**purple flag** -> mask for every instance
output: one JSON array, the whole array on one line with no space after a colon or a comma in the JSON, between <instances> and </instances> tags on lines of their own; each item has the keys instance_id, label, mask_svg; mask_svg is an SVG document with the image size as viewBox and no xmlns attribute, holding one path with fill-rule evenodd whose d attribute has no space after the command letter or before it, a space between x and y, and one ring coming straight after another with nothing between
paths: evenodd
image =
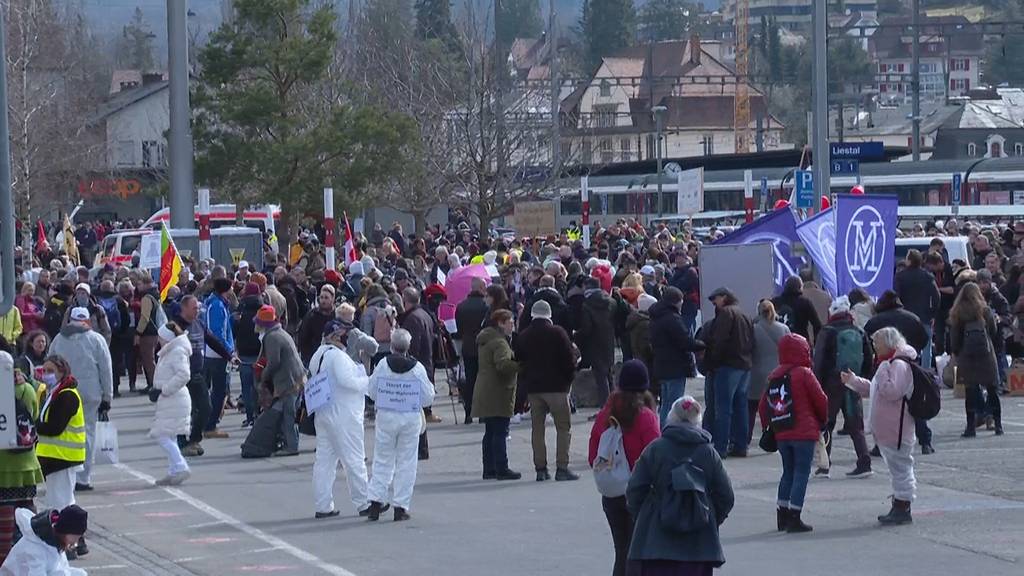
<instances>
[{"instance_id":1,"label":"purple flag","mask_svg":"<svg viewBox=\"0 0 1024 576\"><path fill-rule=\"evenodd\" d=\"M833 209L829 208L797 225L796 231L806 251L815 265L821 277L824 289L830 293L833 297L837 297L836 268L836 239L835 214Z\"/></svg>"},{"instance_id":2,"label":"purple flag","mask_svg":"<svg viewBox=\"0 0 1024 576\"><path fill-rule=\"evenodd\" d=\"M898 198L894 195L838 195L836 215L836 261L837 289L842 295L857 287L862 288L876 299L885 291L892 288L895 262L895 243L898 209Z\"/></svg>"},{"instance_id":3,"label":"purple flag","mask_svg":"<svg viewBox=\"0 0 1024 576\"><path fill-rule=\"evenodd\" d=\"M795 216L790 208L782 208L762 217L750 224L743 226L719 240L715 244L747 244L755 242L771 241L774 247L775 263L775 278L776 294L781 293L785 281L791 276L798 275L800 270L805 264L804 257L793 255L792 244L798 240Z\"/></svg>"}]
</instances>

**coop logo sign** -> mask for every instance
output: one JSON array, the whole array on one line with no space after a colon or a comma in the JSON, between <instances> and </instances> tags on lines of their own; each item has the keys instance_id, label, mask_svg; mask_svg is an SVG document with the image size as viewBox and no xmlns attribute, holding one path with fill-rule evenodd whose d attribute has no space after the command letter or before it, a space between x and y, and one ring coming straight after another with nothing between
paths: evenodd
<instances>
[{"instance_id":1,"label":"coop logo sign","mask_svg":"<svg viewBox=\"0 0 1024 576\"><path fill-rule=\"evenodd\" d=\"M854 288L863 288L876 298L892 286L894 237L898 206L895 197L844 197L840 198L840 203L837 221L841 244L836 247L839 293L845 293Z\"/></svg>"}]
</instances>

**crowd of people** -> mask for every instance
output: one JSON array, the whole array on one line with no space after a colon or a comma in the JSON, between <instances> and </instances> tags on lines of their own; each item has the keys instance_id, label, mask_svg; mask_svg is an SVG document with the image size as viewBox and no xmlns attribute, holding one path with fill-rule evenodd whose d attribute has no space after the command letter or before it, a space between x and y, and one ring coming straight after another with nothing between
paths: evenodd
<instances>
[{"instance_id":1,"label":"crowd of people","mask_svg":"<svg viewBox=\"0 0 1024 576\"><path fill-rule=\"evenodd\" d=\"M16 392L35 422L39 442L24 452L0 451L0 558L28 525L20 508L34 510L37 485L46 484L47 534L61 533L59 516L75 504L75 493L90 490L97 421L105 419L122 393L142 393L156 404L150 436L167 458L167 473L157 485L184 484L207 445L232 435L221 425L228 409L244 413L242 457L285 457L298 455L302 434L315 434L314 517L326 519L340 514L332 493L339 462L344 466L353 510L373 522L392 507L394 521L409 520L418 460L429 458L428 425L442 420L433 410L435 374L446 369L451 392L463 405L463 424L481 423L481 479L512 482L523 477L509 465L509 426L526 418L531 428L535 481L577 481L569 451L581 372L589 375L599 411L591 417L589 463L594 464L609 428L620 434L629 485L601 499L615 548L614 574L708 574L725 560L717 530L734 504L724 460L747 457L759 414L761 447L779 451L784 471L778 487L778 529L794 533L812 530L801 515L809 478L830 478L834 437L849 436L857 456L853 479L872 475L872 456L881 457L892 476L893 508L878 520L884 524L908 523L915 490L913 447L935 452L927 419L912 417L903 400L915 392L915 365L930 369L940 357L966 390L965 438L986 427L1003 434L999 395L1006 388L1007 354L1024 355L1021 295L1024 221L1005 231L968 227L976 261L947 260L938 230L926 255L911 249L897 271L893 288L876 300L860 289L834 299L818 285L810 268L787 280L779 296L767 295L749 315L728 286L700 294L700 240L689 232L624 220L594 228L591 247L564 233L543 238L507 239L477 235L467 223L406 235L399 224L356 237L357 259L330 269L315 230L303 230L281 254L269 252L262 270L187 259L177 282L161 290L153 273L135 268L76 266L62 255L22 262L16 306L0 319L0 345L16 358ZM450 301L445 281L466 266L476 267L466 296ZM682 510L705 510L684 529L664 522L666 501ZM89 552L83 537L72 544L35 532L72 557ZM330 388L326 404L306 406L307 387ZM552 472L544 433L549 419L557 432ZM374 420L374 451L367 467L364 428ZM704 375L703 405L686 391L699 375ZM681 470L690 481L683 489L674 471L684 459L701 470ZM702 297L714 304L713 318L699 318ZM454 308L451 323L441 320L444 305ZM241 390L230 390L233 371L237 371ZM871 408L865 424L863 398Z\"/></svg>"}]
</instances>

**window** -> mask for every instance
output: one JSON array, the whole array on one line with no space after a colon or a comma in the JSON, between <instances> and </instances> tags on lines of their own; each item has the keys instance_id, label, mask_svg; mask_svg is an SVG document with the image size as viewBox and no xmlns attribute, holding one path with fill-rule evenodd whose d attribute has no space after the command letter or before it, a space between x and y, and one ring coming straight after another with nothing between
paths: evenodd
<instances>
[{"instance_id":1,"label":"window","mask_svg":"<svg viewBox=\"0 0 1024 576\"><path fill-rule=\"evenodd\" d=\"M903 73L905 69L905 67L904 63L898 63L896 67L898 73Z\"/></svg>"},{"instance_id":2,"label":"window","mask_svg":"<svg viewBox=\"0 0 1024 576\"><path fill-rule=\"evenodd\" d=\"M115 163L119 166L135 166L135 158L134 154L135 150L135 141L131 140L122 140L117 142L115 150Z\"/></svg>"},{"instance_id":3,"label":"window","mask_svg":"<svg viewBox=\"0 0 1024 576\"><path fill-rule=\"evenodd\" d=\"M701 142L703 151L703 155L710 155L714 154L714 139L713 135L703 135Z\"/></svg>"},{"instance_id":4,"label":"window","mask_svg":"<svg viewBox=\"0 0 1024 576\"><path fill-rule=\"evenodd\" d=\"M886 74L888 71L888 65L885 63L879 63L878 68L879 73L882 74Z\"/></svg>"},{"instance_id":5,"label":"window","mask_svg":"<svg viewBox=\"0 0 1024 576\"><path fill-rule=\"evenodd\" d=\"M613 140L606 138L599 141L599 145L601 161L603 163L610 163L614 162L614 157Z\"/></svg>"},{"instance_id":6,"label":"window","mask_svg":"<svg viewBox=\"0 0 1024 576\"><path fill-rule=\"evenodd\" d=\"M1015 143L1014 146L1014 155L1016 156L1020 156L1024 155L1024 144L1020 143Z\"/></svg>"},{"instance_id":7,"label":"window","mask_svg":"<svg viewBox=\"0 0 1024 576\"><path fill-rule=\"evenodd\" d=\"M621 161L626 162L630 161L632 159L631 142L630 138L622 138L620 141L620 155Z\"/></svg>"},{"instance_id":8,"label":"window","mask_svg":"<svg viewBox=\"0 0 1024 576\"><path fill-rule=\"evenodd\" d=\"M965 79L950 78L950 91L966 91L970 90L970 80L965 78Z\"/></svg>"},{"instance_id":9,"label":"window","mask_svg":"<svg viewBox=\"0 0 1024 576\"><path fill-rule=\"evenodd\" d=\"M975 143L968 143L967 148L967 155L970 157L976 157L977 155L977 147Z\"/></svg>"},{"instance_id":10,"label":"window","mask_svg":"<svg viewBox=\"0 0 1024 576\"><path fill-rule=\"evenodd\" d=\"M970 58L957 59L953 58L955 59L950 59L949 66L951 71L970 71Z\"/></svg>"},{"instance_id":11,"label":"window","mask_svg":"<svg viewBox=\"0 0 1024 576\"><path fill-rule=\"evenodd\" d=\"M594 116L594 121L593 126L599 128L608 128L616 126L617 105L611 104L613 105L595 105L593 114Z\"/></svg>"},{"instance_id":12,"label":"window","mask_svg":"<svg viewBox=\"0 0 1024 576\"><path fill-rule=\"evenodd\" d=\"M142 167L152 168L158 165L154 163L157 161L158 145L157 141L142 141Z\"/></svg>"},{"instance_id":13,"label":"window","mask_svg":"<svg viewBox=\"0 0 1024 576\"><path fill-rule=\"evenodd\" d=\"M599 93L600 97L611 97L611 83L607 80L603 80L600 82Z\"/></svg>"}]
</instances>

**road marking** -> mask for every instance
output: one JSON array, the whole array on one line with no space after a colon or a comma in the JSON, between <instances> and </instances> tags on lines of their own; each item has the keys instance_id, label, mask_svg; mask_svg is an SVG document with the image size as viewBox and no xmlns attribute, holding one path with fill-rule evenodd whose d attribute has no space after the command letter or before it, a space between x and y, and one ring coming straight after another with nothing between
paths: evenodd
<instances>
[{"instance_id":1,"label":"road marking","mask_svg":"<svg viewBox=\"0 0 1024 576\"><path fill-rule=\"evenodd\" d=\"M139 506L163 503L178 501L176 498L162 498L164 499L147 500L124 503L115 503L94 505L90 505L88 509L96 509L111 508L119 506Z\"/></svg>"},{"instance_id":2,"label":"road marking","mask_svg":"<svg viewBox=\"0 0 1024 576\"><path fill-rule=\"evenodd\" d=\"M177 488L165 487L159 487L164 491L197 510L229 526L263 542L269 546L278 548L294 558L334 576L355 576L355 574L339 566L329 563L310 553L244 522L200 500ZM155 478L122 463L118 463L115 467L149 484L155 483Z\"/></svg>"}]
</instances>

